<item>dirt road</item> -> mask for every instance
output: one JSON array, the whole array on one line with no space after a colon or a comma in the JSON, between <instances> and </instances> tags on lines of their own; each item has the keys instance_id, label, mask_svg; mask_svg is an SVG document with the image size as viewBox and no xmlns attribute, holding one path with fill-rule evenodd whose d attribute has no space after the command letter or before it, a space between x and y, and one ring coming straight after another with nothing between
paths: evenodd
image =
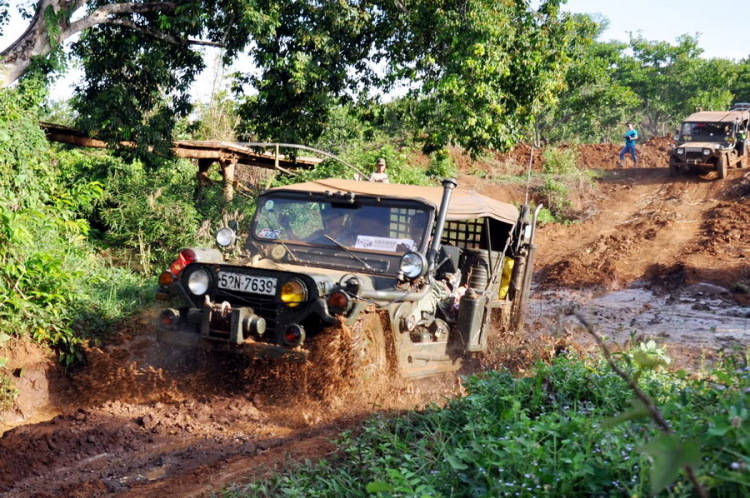
<instances>
[{"instance_id":1,"label":"dirt road","mask_svg":"<svg viewBox=\"0 0 750 498\"><path fill-rule=\"evenodd\" d=\"M220 364L204 370L157 347L144 320L122 333L120 342L90 353L91 365L69 379L57 378L52 385L57 394L49 411L28 410L47 420L8 428L0 440L0 496L100 496L119 493L130 496L206 496L230 482L261 476L292 460L323 457L334 448L329 441L345 429L356 426L367 413L417 408L459 393L462 388L452 376L389 387L388 392L358 393L325 402L306 395L300 380L280 386L271 375L259 376L251 364ZM550 225L540 230L535 299L530 306L529 320L536 331L575 339L573 312L588 314L602 331L622 342L632 335L652 335L675 354L694 360L720 348L746 343L750 339L749 294L743 294L750 282L750 174L734 169L725 182L699 176L669 177L666 167L612 171L601 180L599 191L588 200L591 215L585 222L569 225ZM503 200L517 199L520 190L466 176L461 183ZM184 368L176 375L167 373L171 367ZM48 388L40 385L37 394Z\"/></svg>"}]
</instances>

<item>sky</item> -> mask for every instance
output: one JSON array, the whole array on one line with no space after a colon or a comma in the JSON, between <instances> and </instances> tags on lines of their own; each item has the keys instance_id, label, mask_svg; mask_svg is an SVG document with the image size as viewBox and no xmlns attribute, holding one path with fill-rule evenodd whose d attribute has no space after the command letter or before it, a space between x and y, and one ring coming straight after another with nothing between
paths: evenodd
<instances>
[{"instance_id":1,"label":"sky","mask_svg":"<svg viewBox=\"0 0 750 498\"><path fill-rule=\"evenodd\" d=\"M701 0L569 0L562 10L578 13L600 13L609 20L609 27L600 38L604 40L628 41L630 32L641 35L649 40L675 42L677 37L684 34L699 35L699 45L704 51L704 56L708 58L718 57L738 60L750 56L750 0L732 0L721 2ZM206 68L191 89L194 100L207 101L210 96L215 74L215 49L206 49ZM55 84L52 93L53 100L68 99L72 94L74 85L81 77L81 71L73 68ZM6 46L22 33L26 26L25 22L16 14L0 36L0 49ZM244 61L240 64L246 66L248 62Z\"/></svg>"}]
</instances>

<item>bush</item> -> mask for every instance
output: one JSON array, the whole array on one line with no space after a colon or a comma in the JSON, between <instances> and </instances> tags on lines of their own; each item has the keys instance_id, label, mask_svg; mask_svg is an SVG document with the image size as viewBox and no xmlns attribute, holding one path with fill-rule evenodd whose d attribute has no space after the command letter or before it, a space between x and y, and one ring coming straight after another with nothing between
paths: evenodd
<instances>
[{"instance_id":1,"label":"bush","mask_svg":"<svg viewBox=\"0 0 750 498\"><path fill-rule=\"evenodd\" d=\"M546 177L543 185L537 189L537 196L539 203L543 204L557 222L563 222L568 220L573 203L569 200L570 190L561 182L550 177Z\"/></svg>"},{"instance_id":2,"label":"bush","mask_svg":"<svg viewBox=\"0 0 750 498\"><path fill-rule=\"evenodd\" d=\"M441 149L441 150L434 152L430 155L430 164L426 174L430 177L440 180L451 177L456 179L458 175L458 169L448 149Z\"/></svg>"},{"instance_id":3,"label":"bush","mask_svg":"<svg viewBox=\"0 0 750 498\"><path fill-rule=\"evenodd\" d=\"M271 477L244 486L234 485L224 493L228 497L251 496L414 496L647 496L650 492L654 460L644 452L644 442L658 440L660 434L648 418L634 418L616 425L613 417L630 409L632 393L600 358L562 357L549 364L538 363L528 377L516 378L506 372L491 372L467 381L468 396L451 401L445 409L433 408L390 419L380 415L372 417L357 434L346 432L338 442L338 450L329 460L294 465ZM644 372L640 379L641 387L660 404L677 435L699 441L704 454L698 477L711 488L712 496L743 496L750 483L746 446L750 428L745 390L750 388L748 369L738 369L731 362L699 378L689 378L683 373ZM682 476L667 489L668 496L688 498L694 494L690 483ZM633 364L623 363L622 367L633 373Z\"/></svg>"},{"instance_id":4,"label":"bush","mask_svg":"<svg viewBox=\"0 0 750 498\"><path fill-rule=\"evenodd\" d=\"M572 149L563 149L552 147L544 149L543 156L543 172L558 175L569 175L577 172L577 152Z\"/></svg>"}]
</instances>

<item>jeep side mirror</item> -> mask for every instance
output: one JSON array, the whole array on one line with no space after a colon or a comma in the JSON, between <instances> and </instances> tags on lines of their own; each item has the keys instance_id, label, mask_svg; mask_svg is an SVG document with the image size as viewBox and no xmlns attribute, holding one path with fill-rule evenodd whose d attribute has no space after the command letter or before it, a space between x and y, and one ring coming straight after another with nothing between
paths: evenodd
<instances>
[{"instance_id":1,"label":"jeep side mirror","mask_svg":"<svg viewBox=\"0 0 750 498\"><path fill-rule=\"evenodd\" d=\"M230 220L228 223L228 227L235 232L239 231L238 230L238 222L235 220Z\"/></svg>"}]
</instances>

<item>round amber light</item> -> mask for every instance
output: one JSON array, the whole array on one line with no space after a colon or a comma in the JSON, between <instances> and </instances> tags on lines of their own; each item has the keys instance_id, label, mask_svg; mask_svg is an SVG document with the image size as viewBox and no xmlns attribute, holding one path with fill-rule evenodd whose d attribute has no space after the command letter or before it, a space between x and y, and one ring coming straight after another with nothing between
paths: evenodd
<instances>
[{"instance_id":1,"label":"round amber light","mask_svg":"<svg viewBox=\"0 0 750 498\"><path fill-rule=\"evenodd\" d=\"M171 285L174 281L174 276L171 272L167 271L164 272L159 275L159 282L160 286L167 286Z\"/></svg>"},{"instance_id":2,"label":"round amber light","mask_svg":"<svg viewBox=\"0 0 750 498\"><path fill-rule=\"evenodd\" d=\"M287 306L292 307L298 306L302 302L305 300L306 292L304 285L297 280L290 280L282 286L280 298Z\"/></svg>"}]
</instances>

